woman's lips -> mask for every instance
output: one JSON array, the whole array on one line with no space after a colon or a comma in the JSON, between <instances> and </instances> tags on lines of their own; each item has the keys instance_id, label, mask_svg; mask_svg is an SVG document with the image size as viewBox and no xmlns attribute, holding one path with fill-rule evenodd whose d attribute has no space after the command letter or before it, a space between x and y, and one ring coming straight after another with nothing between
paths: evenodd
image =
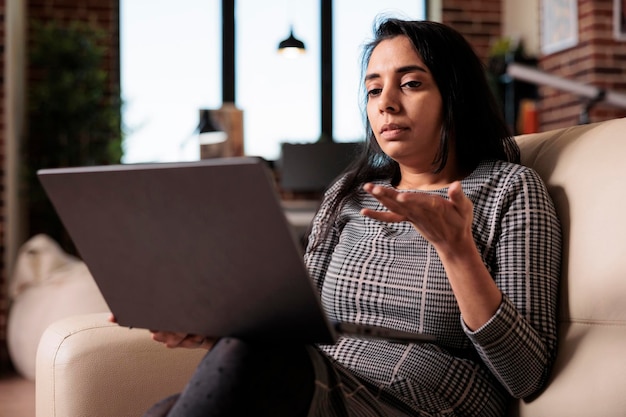
<instances>
[{"instance_id":1,"label":"woman's lips","mask_svg":"<svg viewBox=\"0 0 626 417\"><path fill-rule=\"evenodd\" d=\"M403 131L407 129L397 124L384 124L380 131L381 136L386 139L393 139L395 138L403 132Z\"/></svg>"}]
</instances>

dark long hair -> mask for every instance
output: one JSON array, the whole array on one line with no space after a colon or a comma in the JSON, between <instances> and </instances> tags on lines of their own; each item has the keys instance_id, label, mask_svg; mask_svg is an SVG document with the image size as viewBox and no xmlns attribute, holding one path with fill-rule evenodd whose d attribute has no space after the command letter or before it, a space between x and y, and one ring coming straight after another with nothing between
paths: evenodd
<instances>
[{"instance_id":1,"label":"dark long hair","mask_svg":"<svg viewBox=\"0 0 626 417\"><path fill-rule=\"evenodd\" d=\"M380 42L399 36L407 36L421 59L431 72L441 94L443 119L439 150L433 162L433 173L441 171L447 163L450 147L455 146L457 164L463 172L471 172L481 161L493 159L519 163L519 150L488 85L483 64L463 36L455 30L443 24L427 21L411 21L389 18L375 24L374 39L364 47L361 63L363 79L373 51ZM343 202L355 196L360 185L370 181L386 179L396 186L400 180L400 169L398 164L384 153L378 145L366 113L367 96L362 85L362 109L366 132L366 138L363 150L342 177L336 197L331 203L330 217L328 225L332 224Z\"/></svg>"}]
</instances>

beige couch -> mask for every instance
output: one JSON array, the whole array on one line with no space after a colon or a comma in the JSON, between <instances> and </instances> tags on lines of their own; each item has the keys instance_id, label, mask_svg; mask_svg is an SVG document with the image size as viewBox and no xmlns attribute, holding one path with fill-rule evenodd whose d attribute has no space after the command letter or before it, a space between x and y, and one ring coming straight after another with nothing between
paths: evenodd
<instances>
[{"instance_id":1,"label":"beige couch","mask_svg":"<svg viewBox=\"0 0 626 417\"><path fill-rule=\"evenodd\" d=\"M564 227L564 266L560 298L560 349L551 379L546 389L533 401L514 401L511 414L515 416L550 417L626 416L626 219L623 214L626 209L626 118L611 121L519 137L524 163L535 168L547 182ZM106 322L106 313L68 318L55 323L45 331L38 349L36 383L37 417L135 417L160 398L180 390L204 352L191 350L168 350L151 341L146 331L122 328Z\"/></svg>"}]
</instances>

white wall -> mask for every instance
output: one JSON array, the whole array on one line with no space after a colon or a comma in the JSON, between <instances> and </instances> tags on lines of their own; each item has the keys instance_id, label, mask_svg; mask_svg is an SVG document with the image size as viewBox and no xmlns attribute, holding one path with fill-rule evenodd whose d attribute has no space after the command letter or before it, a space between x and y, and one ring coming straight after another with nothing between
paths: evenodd
<instances>
[{"instance_id":1,"label":"white wall","mask_svg":"<svg viewBox=\"0 0 626 417\"><path fill-rule=\"evenodd\" d=\"M530 56L538 56L540 53L540 43L539 16L540 0L503 0L503 15L502 30L503 36L509 36L514 39L520 39L523 41L526 53Z\"/></svg>"},{"instance_id":2,"label":"white wall","mask_svg":"<svg viewBox=\"0 0 626 417\"><path fill-rule=\"evenodd\" d=\"M442 18L442 12L441 14L442 4L442 0L428 0L428 14L427 18L432 21L441 22Z\"/></svg>"}]
</instances>

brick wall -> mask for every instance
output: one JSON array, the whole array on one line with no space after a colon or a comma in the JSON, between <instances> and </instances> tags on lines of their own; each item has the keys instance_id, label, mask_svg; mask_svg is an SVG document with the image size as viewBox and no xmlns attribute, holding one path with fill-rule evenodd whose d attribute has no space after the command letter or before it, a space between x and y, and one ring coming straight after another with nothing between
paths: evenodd
<instances>
[{"instance_id":1,"label":"brick wall","mask_svg":"<svg viewBox=\"0 0 626 417\"><path fill-rule=\"evenodd\" d=\"M25 0L27 17L29 21L35 19L44 21L55 20L63 22L77 20L95 24L109 34L103 42L107 53L104 65L108 74L112 93L116 95L119 90L119 0ZM8 359L6 345L6 327L8 308L6 285L8 279L6 267L3 263L3 256L0 260L0 371L6 367ZM5 166L3 158L5 154L4 98L5 94L4 83L4 78L0 76L0 159L2 163L1 167ZM4 68L5 54L5 25L4 21L5 13L5 0L0 0L0 68ZM4 253L5 231L4 226L7 220L4 216L0 216L0 253ZM4 189L5 179L5 173L0 170L0 188ZM0 208L5 212L4 202L0 197Z\"/></svg>"},{"instance_id":2,"label":"brick wall","mask_svg":"<svg viewBox=\"0 0 626 417\"><path fill-rule=\"evenodd\" d=\"M539 69L558 76L621 92L626 92L626 41L615 40L613 33L613 0L578 0L578 13L579 41L577 46L552 54L539 57ZM479 56L486 62L491 43L502 34L502 0L442 0L442 22L451 25L462 33L473 46ZM540 130L548 130L577 124L581 113L587 103L585 99L547 87L540 87L539 92L539 114ZM590 123L620 117L626 117L626 110L600 103L591 108L589 115Z\"/></svg>"},{"instance_id":3,"label":"brick wall","mask_svg":"<svg viewBox=\"0 0 626 417\"><path fill-rule=\"evenodd\" d=\"M502 30L502 0L442 0L442 11L441 18L442 22L453 27L464 35L474 48L478 56L486 63L489 51L492 41L501 36Z\"/></svg>"},{"instance_id":4,"label":"brick wall","mask_svg":"<svg viewBox=\"0 0 626 417\"><path fill-rule=\"evenodd\" d=\"M614 40L613 29L613 0L578 0L578 43L575 47L539 58L539 65L541 69L555 75L603 88L622 92L626 92L626 41ZM578 123L579 116L588 101L569 93L560 91L547 87L541 87L540 92L542 99L540 105L541 130L570 126ZM588 115L591 122L626 116L626 110L600 103L592 108Z\"/></svg>"}]
</instances>

